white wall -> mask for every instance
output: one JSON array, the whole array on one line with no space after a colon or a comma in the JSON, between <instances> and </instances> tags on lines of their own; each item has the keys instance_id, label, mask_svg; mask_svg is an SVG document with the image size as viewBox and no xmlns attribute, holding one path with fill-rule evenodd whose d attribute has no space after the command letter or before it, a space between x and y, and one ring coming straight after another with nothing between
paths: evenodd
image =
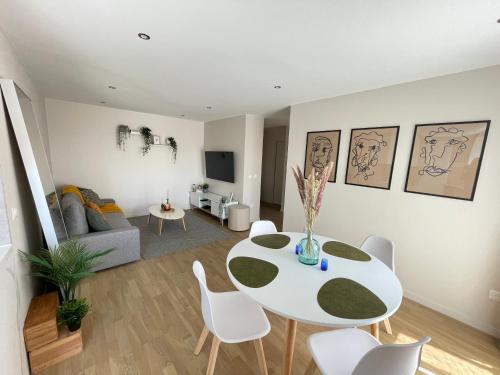
<instances>
[{"instance_id":1,"label":"white wall","mask_svg":"<svg viewBox=\"0 0 500 375\"><path fill-rule=\"evenodd\" d=\"M14 135L3 106L0 104L0 178L5 196L5 204L10 232L10 238L11 246L6 246L0 249L0 313L0 354L1 372L9 375L24 374L29 374L22 333L23 325L29 303L36 290L33 280L29 275L29 266L21 261L17 253L18 249L27 251L38 249L41 245L41 234L36 211ZM36 117L40 126L45 145L48 148L48 141L43 102L29 78L24 71L4 35L0 31L0 77L14 80L23 91L32 99ZM12 215L13 209L19 214L15 219Z\"/></svg>"},{"instance_id":2,"label":"white wall","mask_svg":"<svg viewBox=\"0 0 500 375\"><path fill-rule=\"evenodd\" d=\"M244 173L245 179L243 195L243 202L250 206L250 221L253 222L260 219L260 206L261 184L262 160L264 121L263 117L258 115L252 115L246 114L245 142L245 146Z\"/></svg>"},{"instance_id":3,"label":"white wall","mask_svg":"<svg viewBox=\"0 0 500 375\"><path fill-rule=\"evenodd\" d=\"M198 183L203 179L202 166L202 154L204 138L204 128L202 122L193 121L163 116L51 99L46 99L46 107L51 149L52 168L56 185L72 184L93 189L102 197L114 198L127 216L145 215L150 204L159 204L166 196L169 189L172 203L183 208L189 208L188 193L192 184ZM173 163L170 151L166 146L153 146L147 155L142 156L141 149L143 142L142 136L133 135L127 140L125 152L117 147L117 127L120 123L127 125L132 129L139 129L142 125L151 128L154 135L161 135L162 143L167 136L172 136L176 139L178 146L177 162Z\"/></svg>"},{"instance_id":4,"label":"white wall","mask_svg":"<svg viewBox=\"0 0 500 375\"><path fill-rule=\"evenodd\" d=\"M207 122L205 123L204 144L205 151L226 151L234 153L235 183L230 183L206 178L206 183L209 184L209 190L215 193L229 196L233 191L235 200L242 201L243 197L244 171L245 137L246 117L244 115Z\"/></svg>"},{"instance_id":5,"label":"white wall","mask_svg":"<svg viewBox=\"0 0 500 375\"><path fill-rule=\"evenodd\" d=\"M376 233L392 239L396 242L396 269L406 296L485 331L500 336L500 304L488 299L489 289L500 289L500 193L500 65L490 68L421 81L340 97L292 106L288 160L289 166L296 163L303 167L307 131L333 129L342 129L337 183L328 185L315 231L354 244L360 244L367 235ZM473 202L405 193L404 188L414 126L419 123L477 120L490 119L491 123L475 197ZM391 191L344 185L350 128L390 125L401 125ZM294 179L288 170L284 224L285 230L301 230L305 224Z\"/></svg>"},{"instance_id":6,"label":"white wall","mask_svg":"<svg viewBox=\"0 0 500 375\"><path fill-rule=\"evenodd\" d=\"M260 205L260 193L262 149L264 121L262 116L246 114L234 117L212 121L205 123L205 151L234 151L235 175L235 183L230 183L206 178L210 191L227 196L234 191L234 199L250 206L250 218L252 222L259 219Z\"/></svg>"}]
</instances>

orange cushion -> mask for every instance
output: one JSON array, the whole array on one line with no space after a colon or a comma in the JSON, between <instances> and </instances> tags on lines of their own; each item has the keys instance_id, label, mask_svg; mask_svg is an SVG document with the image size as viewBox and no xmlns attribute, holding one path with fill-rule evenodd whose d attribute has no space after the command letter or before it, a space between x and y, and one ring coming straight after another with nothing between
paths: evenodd
<instances>
[{"instance_id":1,"label":"orange cushion","mask_svg":"<svg viewBox=\"0 0 500 375\"><path fill-rule=\"evenodd\" d=\"M88 202L88 200L85 205L90 208L96 211L102 215L103 213L100 207L96 204L92 202Z\"/></svg>"}]
</instances>

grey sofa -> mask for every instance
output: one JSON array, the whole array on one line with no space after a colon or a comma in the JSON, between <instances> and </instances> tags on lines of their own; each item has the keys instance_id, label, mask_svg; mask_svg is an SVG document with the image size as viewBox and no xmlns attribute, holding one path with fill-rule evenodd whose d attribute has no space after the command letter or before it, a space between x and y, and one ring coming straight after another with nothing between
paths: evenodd
<instances>
[{"instance_id":1,"label":"grey sofa","mask_svg":"<svg viewBox=\"0 0 500 375\"><path fill-rule=\"evenodd\" d=\"M61 200L61 207L65 225L69 238L77 238L87 245L89 250L98 250L115 249L110 253L102 258L100 262L93 270L96 271L135 261L140 259L140 233L138 228L131 225L125 217L123 213L105 213L104 215L107 222L112 226L112 230L96 232L91 232L88 224L84 207L79 197L72 193L66 193ZM114 203L114 199L103 199L107 203Z\"/></svg>"}]
</instances>

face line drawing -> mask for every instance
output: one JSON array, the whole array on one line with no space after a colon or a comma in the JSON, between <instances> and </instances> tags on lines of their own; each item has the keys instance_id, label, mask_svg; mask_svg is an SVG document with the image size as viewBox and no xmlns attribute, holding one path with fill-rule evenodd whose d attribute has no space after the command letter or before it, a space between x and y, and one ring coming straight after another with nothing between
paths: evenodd
<instances>
[{"instance_id":1,"label":"face line drawing","mask_svg":"<svg viewBox=\"0 0 500 375\"><path fill-rule=\"evenodd\" d=\"M362 176L364 180L368 180L369 177L375 174L374 168L378 163L378 155L382 148L387 146L387 142L383 140L383 136L375 131L370 131L368 132L364 132L353 138L354 143L351 149L353 155L351 159L351 165L357 168L357 171L354 177Z\"/></svg>"},{"instance_id":2,"label":"face line drawing","mask_svg":"<svg viewBox=\"0 0 500 375\"><path fill-rule=\"evenodd\" d=\"M424 160L425 165L417 173L422 176L425 174L432 177L438 177L447 174L451 172L451 168L460 154L467 148L468 137L464 136L464 131L453 127L448 128L443 127L439 127L437 131L432 130L424 138L425 143L421 148L419 157Z\"/></svg>"},{"instance_id":3,"label":"face line drawing","mask_svg":"<svg viewBox=\"0 0 500 375\"><path fill-rule=\"evenodd\" d=\"M318 136L313 139L311 151L310 155L310 159L312 166L315 170L315 172L321 174L331 159L331 154L333 150L333 146L331 141L326 137L322 136Z\"/></svg>"}]
</instances>

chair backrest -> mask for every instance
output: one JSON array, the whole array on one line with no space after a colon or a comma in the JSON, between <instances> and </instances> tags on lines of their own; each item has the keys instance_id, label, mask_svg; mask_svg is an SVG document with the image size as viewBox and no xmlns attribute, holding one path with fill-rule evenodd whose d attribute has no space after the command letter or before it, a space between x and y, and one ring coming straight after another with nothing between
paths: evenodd
<instances>
[{"instance_id":1,"label":"chair backrest","mask_svg":"<svg viewBox=\"0 0 500 375\"><path fill-rule=\"evenodd\" d=\"M380 260L385 264L395 273L395 263L394 258L395 246L394 242L383 237L375 235L371 235L367 237L361 246L362 250L374 256Z\"/></svg>"},{"instance_id":2,"label":"chair backrest","mask_svg":"<svg viewBox=\"0 0 500 375\"><path fill-rule=\"evenodd\" d=\"M250 231L249 237L253 237L258 235L269 234L277 233L277 229L275 225L272 221L266 220L262 220L260 221L255 221L252 225Z\"/></svg>"},{"instance_id":3,"label":"chair backrest","mask_svg":"<svg viewBox=\"0 0 500 375\"><path fill-rule=\"evenodd\" d=\"M215 334L212 314L211 293L212 293L208 288L206 282L206 278L204 269L202 264L198 261L193 261L193 272L198 280L200 288L201 296L201 301L202 313L204 321L209 331Z\"/></svg>"},{"instance_id":4,"label":"chair backrest","mask_svg":"<svg viewBox=\"0 0 500 375\"><path fill-rule=\"evenodd\" d=\"M405 375L414 375L420 366L422 349L424 345L430 341L430 337L424 337L418 342L410 344L399 344L381 345L372 349L364 355L353 371L352 375L386 375L390 374Z\"/></svg>"}]
</instances>

